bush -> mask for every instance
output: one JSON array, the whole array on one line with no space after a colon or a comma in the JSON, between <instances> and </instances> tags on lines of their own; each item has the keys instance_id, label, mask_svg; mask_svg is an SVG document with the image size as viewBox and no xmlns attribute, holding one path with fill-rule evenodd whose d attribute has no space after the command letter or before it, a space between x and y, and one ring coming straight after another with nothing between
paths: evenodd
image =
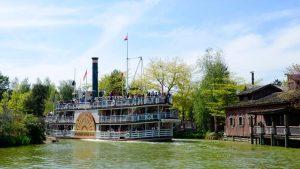
<instances>
[{"instance_id":1,"label":"bush","mask_svg":"<svg viewBox=\"0 0 300 169\"><path fill-rule=\"evenodd\" d=\"M30 139L30 143L33 144L39 144L44 143L42 142L46 139L45 132L45 123L42 119L38 118L37 117L32 115L28 115L25 119L25 124L28 131L28 136Z\"/></svg>"},{"instance_id":2,"label":"bush","mask_svg":"<svg viewBox=\"0 0 300 169\"><path fill-rule=\"evenodd\" d=\"M199 131L176 131L178 132L174 132L174 138L180 138L193 139L197 138L198 139L203 139L204 137L203 132Z\"/></svg>"},{"instance_id":3,"label":"bush","mask_svg":"<svg viewBox=\"0 0 300 169\"><path fill-rule=\"evenodd\" d=\"M219 132L218 133L212 132L207 132L205 135L205 139L212 140L218 140L222 138L223 137L223 133Z\"/></svg>"}]
</instances>

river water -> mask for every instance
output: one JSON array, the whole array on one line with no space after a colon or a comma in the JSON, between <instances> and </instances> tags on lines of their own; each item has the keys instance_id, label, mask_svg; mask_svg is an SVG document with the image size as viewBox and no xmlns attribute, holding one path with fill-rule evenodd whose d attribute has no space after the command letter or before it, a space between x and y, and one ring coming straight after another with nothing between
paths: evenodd
<instances>
[{"instance_id":1,"label":"river water","mask_svg":"<svg viewBox=\"0 0 300 169\"><path fill-rule=\"evenodd\" d=\"M61 140L58 143L8 148L0 148L0 168L144 168L215 168L284 168L300 168L300 149L296 149L280 147L276 147L253 145L246 143L218 141L194 140L176 140L173 142L158 143L146 142L125 142L107 141L85 140Z\"/></svg>"}]
</instances>

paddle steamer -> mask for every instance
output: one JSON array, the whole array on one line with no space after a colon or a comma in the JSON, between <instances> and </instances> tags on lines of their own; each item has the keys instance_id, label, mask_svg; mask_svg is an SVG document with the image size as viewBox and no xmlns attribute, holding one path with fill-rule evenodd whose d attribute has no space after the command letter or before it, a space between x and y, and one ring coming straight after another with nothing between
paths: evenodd
<instances>
[{"instance_id":1,"label":"paddle steamer","mask_svg":"<svg viewBox=\"0 0 300 169\"><path fill-rule=\"evenodd\" d=\"M138 140L161 141L171 140L173 136L173 124L179 121L178 119L177 112L171 109L172 100L171 95L157 94L153 95L125 97L120 96L98 97L98 58L92 58L93 64L93 69L91 98L87 99L88 92L86 92L84 101L81 99L76 100L71 103L58 103L53 113L46 116L47 130L47 134L55 137L72 138L87 138L111 140Z\"/></svg>"}]
</instances>

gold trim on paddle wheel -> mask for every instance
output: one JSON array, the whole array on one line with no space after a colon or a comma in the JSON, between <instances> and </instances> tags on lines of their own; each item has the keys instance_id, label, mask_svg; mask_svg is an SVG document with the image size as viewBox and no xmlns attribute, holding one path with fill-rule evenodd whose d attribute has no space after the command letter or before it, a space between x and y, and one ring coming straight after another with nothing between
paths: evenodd
<instances>
[{"instance_id":1,"label":"gold trim on paddle wheel","mask_svg":"<svg viewBox=\"0 0 300 169\"><path fill-rule=\"evenodd\" d=\"M77 136L95 136L95 132L96 128L95 121L93 115L89 112L81 112L76 121L75 134Z\"/></svg>"}]
</instances>

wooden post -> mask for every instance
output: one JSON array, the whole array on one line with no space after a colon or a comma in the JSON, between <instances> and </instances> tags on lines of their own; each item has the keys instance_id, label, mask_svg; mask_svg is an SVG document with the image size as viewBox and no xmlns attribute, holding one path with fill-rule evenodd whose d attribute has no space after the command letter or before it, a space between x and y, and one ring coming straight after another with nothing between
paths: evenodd
<instances>
[{"instance_id":1,"label":"wooden post","mask_svg":"<svg viewBox=\"0 0 300 169\"><path fill-rule=\"evenodd\" d=\"M250 130L250 134L251 144L255 143L254 142L253 138L254 140L253 129L253 118L254 117L250 116L250 125L251 129Z\"/></svg>"},{"instance_id":2,"label":"wooden post","mask_svg":"<svg viewBox=\"0 0 300 169\"><path fill-rule=\"evenodd\" d=\"M272 125L271 132L271 146L275 146L275 135L274 137L276 129L275 125L274 118L275 117L271 116L271 121Z\"/></svg>"},{"instance_id":3,"label":"wooden post","mask_svg":"<svg viewBox=\"0 0 300 169\"><path fill-rule=\"evenodd\" d=\"M263 124L260 124L261 129L260 138L260 144L263 145L264 145L264 128Z\"/></svg>"},{"instance_id":4,"label":"wooden post","mask_svg":"<svg viewBox=\"0 0 300 169\"><path fill-rule=\"evenodd\" d=\"M285 112L284 117L285 131L285 147L288 147L289 137L289 127L288 120L288 116Z\"/></svg>"}]
</instances>

